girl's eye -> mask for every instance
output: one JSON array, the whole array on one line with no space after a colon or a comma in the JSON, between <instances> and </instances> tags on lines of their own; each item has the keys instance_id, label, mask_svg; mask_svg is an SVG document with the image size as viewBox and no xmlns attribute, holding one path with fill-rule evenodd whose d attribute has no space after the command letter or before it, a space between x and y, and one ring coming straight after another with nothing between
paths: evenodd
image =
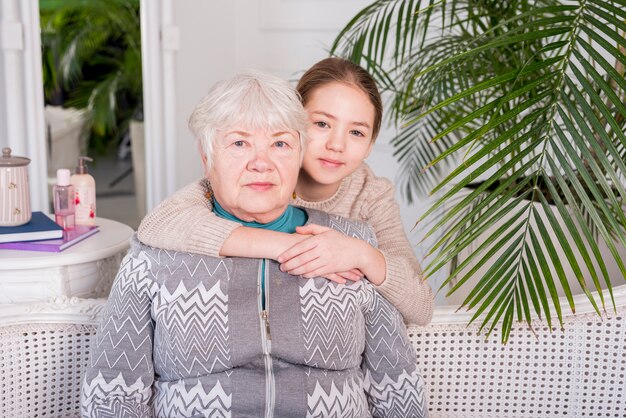
<instances>
[{"instance_id":1,"label":"girl's eye","mask_svg":"<svg viewBox=\"0 0 626 418\"><path fill-rule=\"evenodd\" d=\"M363 137L365 136L361 131L355 130L350 131L350 134L359 137Z\"/></svg>"},{"instance_id":2,"label":"girl's eye","mask_svg":"<svg viewBox=\"0 0 626 418\"><path fill-rule=\"evenodd\" d=\"M328 124L326 122L322 121L316 121L318 122L314 122L314 125L319 127L324 128L328 127Z\"/></svg>"}]
</instances>

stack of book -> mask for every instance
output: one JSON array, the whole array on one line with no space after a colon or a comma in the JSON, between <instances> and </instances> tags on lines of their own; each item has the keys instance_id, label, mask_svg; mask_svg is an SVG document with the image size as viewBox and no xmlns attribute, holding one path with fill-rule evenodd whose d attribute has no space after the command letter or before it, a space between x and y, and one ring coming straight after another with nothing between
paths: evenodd
<instances>
[{"instance_id":1,"label":"stack of book","mask_svg":"<svg viewBox=\"0 0 626 418\"><path fill-rule=\"evenodd\" d=\"M76 226L72 229L65 231L44 213L40 212L33 212L31 221L24 225L12 227L0 227L0 249L25 250L34 251L59 252L64 250L92 235L99 231L98 226Z\"/></svg>"}]
</instances>

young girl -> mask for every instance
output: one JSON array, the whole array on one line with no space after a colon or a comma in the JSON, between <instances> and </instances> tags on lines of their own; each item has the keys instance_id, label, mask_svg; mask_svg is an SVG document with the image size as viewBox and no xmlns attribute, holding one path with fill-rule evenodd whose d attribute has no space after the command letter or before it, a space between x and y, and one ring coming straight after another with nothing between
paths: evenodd
<instances>
[{"instance_id":1,"label":"young girl","mask_svg":"<svg viewBox=\"0 0 626 418\"><path fill-rule=\"evenodd\" d=\"M380 129L382 118L382 102L374 80L364 69L349 61L337 58L327 58L314 65L301 78L297 87L311 124L307 132L307 146L292 204L315 209L366 222L373 228L378 240L378 249L333 230L312 224L299 227L295 235L247 227L216 216L213 212L209 184L204 180L190 184L163 202L143 220L138 230L138 239L149 246L214 256L232 256L275 259L280 263L283 271L309 278L319 276L341 283L347 279L358 280L364 275L400 312L407 323L425 325L431 320L433 308L433 296L429 285L422 279L420 266L415 257L402 226L393 186L389 180L375 176L365 162Z\"/></svg>"}]
</instances>

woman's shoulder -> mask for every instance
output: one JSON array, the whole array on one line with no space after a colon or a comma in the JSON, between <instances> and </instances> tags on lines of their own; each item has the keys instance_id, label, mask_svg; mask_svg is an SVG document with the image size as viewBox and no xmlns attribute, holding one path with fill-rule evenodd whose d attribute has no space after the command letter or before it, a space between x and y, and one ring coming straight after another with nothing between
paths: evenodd
<instances>
[{"instance_id":1,"label":"woman's shoulder","mask_svg":"<svg viewBox=\"0 0 626 418\"><path fill-rule=\"evenodd\" d=\"M178 198L184 197L189 198L202 199L203 201L207 201L207 193L211 193L211 188L209 183L206 178L200 178L188 184L177 191L171 197Z\"/></svg>"},{"instance_id":2,"label":"woman's shoulder","mask_svg":"<svg viewBox=\"0 0 626 418\"><path fill-rule=\"evenodd\" d=\"M173 194L162 201L143 219L139 229L141 237L143 231L146 227L146 223L154 220L153 218L160 219L161 216L169 216L172 210L178 211L181 207L192 206L199 204L206 206L208 201L207 194L211 189L206 179L199 179L190 183L178 190Z\"/></svg>"},{"instance_id":3,"label":"woman's shoulder","mask_svg":"<svg viewBox=\"0 0 626 418\"><path fill-rule=\"evenodd\" d=\"M220 280L227 280L232 273L233 266L238 263L247 266L252 265L257 266L258 262L253 259L237 257L215 257L208 255L170 249L149 245L141 241L135 233L130 240L130 247L119 270L136 271L146 271L153 282L160 285L167 281L171 286L183 281L189 285L197 284L205 280L211 281Z\"/></svg>"},{"instance_id":4,"label":"woman's shoulder","mask_svg":"<svg viewBox=\"0 0 626 418\"><path fill-rule=\"evenodd\" d=\"M173 264L188 263L188 259L194 259L196 263L218 263L224 260L224 258L184 251L158 247L144 242L140 238L137 232L131 237L129 250L127 254L135 258L148 258L152 260L155 265L162 266Z\"/></svg>"},{"instance_id":5,"label":"woman's shoulder","mask_svg":"<svg viewBox=\"0 0 626 418\"><path fill-rule=\"evenodd\" d=\"M300 207L307 213L307 223L311 223L327 227L335 230L347 236L363 240L376 247L377 245L377 241L375 233L372 227L367 223L362 220L346 217L310 208Z\"/></svg>"}]
</instances>

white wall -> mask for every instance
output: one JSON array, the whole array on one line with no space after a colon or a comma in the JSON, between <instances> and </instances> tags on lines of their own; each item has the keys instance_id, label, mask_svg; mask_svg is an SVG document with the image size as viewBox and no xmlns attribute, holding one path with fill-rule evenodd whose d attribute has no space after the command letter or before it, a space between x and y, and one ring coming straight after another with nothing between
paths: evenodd
<instances>
[{"instance_id":1,"label":"white wall","mask_svg":"<svg viewBox=\"0 0 626 418\"><path fill-rule=\"evenodd\" d=\"M192 0L174 3L174 18L180 33L180 47L177 54L176 67L177 132L181 142L177 148L178 156L177 186L185 184L201 174L200 164L191 165L190 161L198 160L195 149L187 144L191 139L186 126L186 120L198 100L214 82L239 70L250 68L256 68L295 81L311 64L328 55L326 50L343 23L368 2L360 0L347 0L331 2L320 1L256 0L221 0L213 1ZM328 22L329 14L334 18Z\"/></svg>"}]
</instances>

